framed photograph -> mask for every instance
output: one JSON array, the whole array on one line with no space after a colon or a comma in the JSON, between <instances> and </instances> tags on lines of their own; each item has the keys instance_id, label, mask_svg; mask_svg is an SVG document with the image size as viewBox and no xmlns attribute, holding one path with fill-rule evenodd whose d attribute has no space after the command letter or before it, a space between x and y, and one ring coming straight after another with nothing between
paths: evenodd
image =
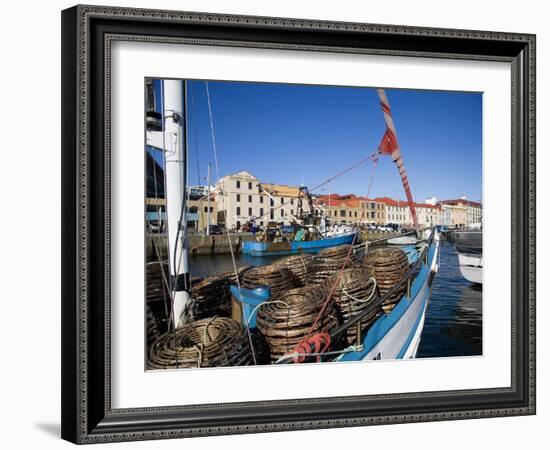
<instances>
[{"instance_id":1,"label":"framed photograph","mask_svg":"<svg viewBox=\"0 0 550 450\"><path fill-rule=\"evenodd\" d=\"M62 437L77 444L535 414L535 35L89 6L76 6L62 11Z\"/></svg>"}]
</instances>

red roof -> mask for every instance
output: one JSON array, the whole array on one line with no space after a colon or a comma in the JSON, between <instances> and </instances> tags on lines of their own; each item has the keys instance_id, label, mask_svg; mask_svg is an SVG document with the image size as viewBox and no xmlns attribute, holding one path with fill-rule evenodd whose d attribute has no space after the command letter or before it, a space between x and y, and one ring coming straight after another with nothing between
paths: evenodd
<instances>
[{"instance_id":1,"label":"red roof","mask_svg":"<svg viewBox=\"0 0 550 450\"><path fill-rule=\"evenodd\" d=\"M330 206L346 206L352 208L360 208L360 201L374 202L383 203L390 206L401 206L408 207L408 200L397 200L387 197L382 197L371 199L353 194L340 195L335 193L330 195ZM329 205L329 195L318 195L316 199L317 204ZM440 209L439 205L415 203L416 208L427 208Z\"/></svg>"},{"instance_id":2,"label":"red roof","mask_svg":"<svg viewBox=\"0 0 550 450\"><path fill-rule=\"evenodd\" d=\"M381 202L387 205L392 206L402 206L407 207L408 205L408 201L406 200L396 200L392 198L386 197L380 197L373 200L376 201ZM416 203L415 201L415 207L418 208L427 208L440 209L440 206L436 204L436 205L429 204L423 203Z\"/></svg>"},{"instance_id":3,"label":"red roof","mask_svg":"<svg viewBox=\"0 0 550 450\"><path fill-rule=\"evenodd\" d=\"M353 194L342 195L336 194L329 195L320 195L316 197L316 202L327 206L330 202L330 206L345 206L353 208L360 208L360 197Z\"/></svg>"}]
</instances>

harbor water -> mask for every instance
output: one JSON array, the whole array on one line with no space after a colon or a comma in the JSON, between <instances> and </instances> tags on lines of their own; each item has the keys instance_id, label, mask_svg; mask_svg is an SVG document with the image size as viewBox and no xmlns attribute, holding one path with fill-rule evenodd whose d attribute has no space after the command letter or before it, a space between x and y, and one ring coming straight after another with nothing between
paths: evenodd
<instances>
[{"instance_id":1,"label":"harbor water","mask_svg":"<svg viewBox=\"0 0 550 450\"><path fill-rule=\"evenodd\" d=\"M471 283L462 277L458 264L458 256L451 242L443 240L441 243L440 252L441 257L439 270L433 282L431 295L417 357L472 356L482 354L482 287Z\"/></svg>"},{"instance_id":2,"label":"harbor water","mask_svg":"<svg viewBox=\"0 0 550 450\"><path fill-rule=\"evenodd\" d=\"M481 286L475 286L462 277L458 265L458 257L452 244L443 240L441 244L441 254L439 270L433 282L431 296L427 312L422 336L417 355L418 358L457 356L473 356L482 354L482 291ZM196 277L205 277L221 273L233 271L233 261L230 255L216 255L190 257L191 276ZM235 255L235 263L236 267L257 266L269 264L281 257L274 256L258 257L246 255Z\"/></svg>"}]
</instances>

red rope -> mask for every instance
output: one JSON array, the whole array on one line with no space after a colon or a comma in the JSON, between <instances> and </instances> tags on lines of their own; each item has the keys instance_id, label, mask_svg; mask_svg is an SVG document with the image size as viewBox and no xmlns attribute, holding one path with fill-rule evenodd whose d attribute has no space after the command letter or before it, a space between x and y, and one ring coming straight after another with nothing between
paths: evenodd
<instances>
[{"instance_id":1,"label":"red rope","mask_svg":"<svg viewBox=\"0 0 550 450\"><path fill-rule=\"evenodd\" d=\"M314 335L301 342L294 348L293 353L297 353L298 355L294 357L293 362L296 363L300 363L304 362L308 354L315 353L322 353L328 349L330 345L331 341L330 335L326 332L322 332ZM321 355L317 355L317 362L320 362Z\"/></svg>"}]
</instances>

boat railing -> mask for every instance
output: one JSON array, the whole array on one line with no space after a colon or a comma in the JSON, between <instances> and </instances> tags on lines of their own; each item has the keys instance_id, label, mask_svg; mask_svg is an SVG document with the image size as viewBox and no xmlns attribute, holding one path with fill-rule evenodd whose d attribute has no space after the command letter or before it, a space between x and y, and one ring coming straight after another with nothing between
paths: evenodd
<instances>
[{"instance_id":1,"label":"boat railing","mask_svg":"<svg viewBox=\"0 0 550 450\"><path fill-rule=\"evenodd\" d=\"M357 324L365 317L372 313L373 308L378 308L389 298L405 284L407 284L407 295L410 296L410 285L412 282L422 264L428 264L428 253L434 238L435 232L432 230L428 239L418 258L410 267L402 279L383 295L378 298L378 301L373 304L371 308L367 308L346 322L339 326L329 333L331 342L347 331L351 327ZM290 357L278 361L274 364L288 364L292 362L294 358ZM309 351L314 352L314 344L312 344Z\"/></svg>"}]
</instances>

